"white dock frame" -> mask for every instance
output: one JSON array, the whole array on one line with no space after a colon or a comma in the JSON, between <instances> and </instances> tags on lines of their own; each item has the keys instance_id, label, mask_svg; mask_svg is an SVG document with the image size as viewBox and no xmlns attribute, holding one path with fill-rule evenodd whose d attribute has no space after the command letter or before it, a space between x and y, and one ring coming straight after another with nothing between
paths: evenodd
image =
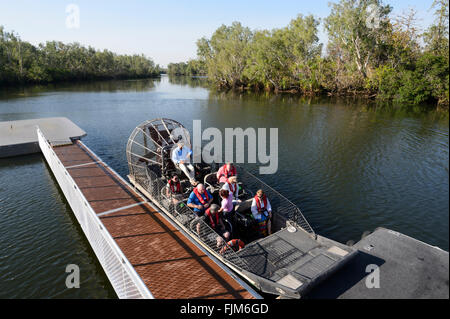
<instances>
[{"instance_id":1,"label":"white dock frame","mask_svg":"<svg viewBox=\"0 0 450 319\"><path fill-rule=\"evenodd\" d=\"M68 172L39 128L37 126L37 131L39 146L59 185L71 207L84 233L97 257L109 280L119 298L124 299L153 299L154 297L128 260L96 214L91 206L84 196L75 182Z\"/></svg>"}]
</instances>

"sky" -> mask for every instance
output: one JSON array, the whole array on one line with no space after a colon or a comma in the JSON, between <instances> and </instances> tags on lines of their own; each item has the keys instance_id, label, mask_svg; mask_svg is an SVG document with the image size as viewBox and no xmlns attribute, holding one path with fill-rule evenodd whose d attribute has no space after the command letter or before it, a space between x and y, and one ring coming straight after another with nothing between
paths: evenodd
<instances>
[{"instance_id":1,"label":"sky","mask_svg":"<svg viewBox=\"0 0 450 319\"><path fill-rule=\"evenodd\" d=\"M202 37L210 37L217 28L223 24L229 25L235 20L252 29L268 29L284 27L300 13L305 15L312 14L319 18L324 18L330 13L329 0L239 0L218 1L214 0L188 0L184 1L160 0L108 0L68 0L12 0L8 1L0 0L0 25L4 26L5 30L18 32L22 40L37 44L47 41L54 40L65 42L76 42L99 49L107 49L120 54L143 54L151 58L157 63L165 67L168 63L185 61L196 56L196 41ZM423 30L433 22L433 12L430 8L433 0L384 0L383 3L393 6L393 14L399 14L413 7L418 13L419 25ZM70 4L75 4L79 10L79 25L77 28L72 18L75 11L70 10ZM321 24L319 37L322 43L326 43L326 35Z\"/></svg>"}]
</instances>

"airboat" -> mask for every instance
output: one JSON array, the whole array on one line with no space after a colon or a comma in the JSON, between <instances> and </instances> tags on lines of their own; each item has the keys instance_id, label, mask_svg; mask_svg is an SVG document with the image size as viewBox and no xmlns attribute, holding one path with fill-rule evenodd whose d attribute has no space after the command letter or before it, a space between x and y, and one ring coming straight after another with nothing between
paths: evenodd
<instances>
[{"instance_id":1,"label":"airboat","mask_svg":"<svg viewBox=\"0 0 450 319\"><path fill-rule=\"evenodd\" d=\"M171 159L171 154L180 140L192 150L189 131L180 123L172 119L160 118L143 122L135 128L128 140L126 152L129 169L128 177L131 183L150 200L169 218L186 233L190 240L201 246L260 291L286 298L301 298L312 288L342 267L358 253L356 249L316 234L298 207L282 195L242 167L235 165L239 181L239 199L242 201L236 209L233 219L226 219L226 225L231 234L231 238L241 239L246 245L236 252L225 240L216 240L219 236L202 218L198 218L187 205L187 199L193 187L187 178L174 164ZM272 206L272 234L263 238L255 229L256 222L253 218L250 207L253 195L258 189L263 189ZM213 196L217 204L220 187L216 178L216 172L221 163L202 163L193 163L197 181L202 181ZM176 173L180 178L184 194L175 196L168 190L168 180ZM193 149L193 153L201 151Z\"/></svg>"}]
</instances>

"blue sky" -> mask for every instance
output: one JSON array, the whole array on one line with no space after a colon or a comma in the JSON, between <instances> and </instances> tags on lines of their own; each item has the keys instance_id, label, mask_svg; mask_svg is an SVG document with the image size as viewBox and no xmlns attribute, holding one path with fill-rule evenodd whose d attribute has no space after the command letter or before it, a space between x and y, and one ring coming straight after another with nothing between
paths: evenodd
<instances>
[{"instance_id":1,"label":"blue sky","mask_svg":"<svg viewBox=\"0 0 450 319\"><path fill-rule=\"evenodd\" d=\"M43 0L39 1L25 0L0 1L0 23L6 30L18 32L22 39L35 44L49 40L57 40L65 42L79 42L85 45L90 45L98 49L108 49L118 53L142 53L154 59L156 63L165 66L169 63L183 61L196 56L196 40L203 36L210 37L216 28L223 24L230 24L235 20L252 29L268 29L286 26L298 13L314 15L323 19L330 13L329 0L271 0L211 1L201 0L178 1L130 0L125 1L85 0ZM394 8L394 14L404 11L411 7L418 11L419 22L423 29L433 21L433 12L430 8L433 0L383 0ZM80 29L70 29L66 27L66 6L72 3L78 5L80 12ZM326 43L326 36L321 25L321 41Z\"/></svg>"}]
</instances>

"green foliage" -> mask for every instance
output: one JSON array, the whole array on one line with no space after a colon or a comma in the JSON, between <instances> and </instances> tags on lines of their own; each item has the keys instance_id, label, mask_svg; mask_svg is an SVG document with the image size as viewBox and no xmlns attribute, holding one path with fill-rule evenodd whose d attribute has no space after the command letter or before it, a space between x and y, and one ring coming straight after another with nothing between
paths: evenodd
<instances>
[{"instance_id":1,"label":"green foliage","mask_svg":"<svg viewBox=\"0 0 450 319\"><path fill-rule=\"evenodd\" d=\"M195 76L199 76L206 75L206 67L205 62L197 59L193 59L186 62L188 63L183 62L177 63L170 63L168 64L167 73L170 75L180 75Z\"/></svg>"},{"instance_id":2,"label":"green foliage","mask_svg":"<svg viewBox=\"0 0 450 319\"><path fill-rule=\"evenodd\" d=\"M250 54L243 74L248 78L250 83L256 86L262 86L265 88L272 88L276 91L283 90L296 90L306 92L314 92L320 88L320 80L317 78L321 75L317 71L320 64L321 44L318 43L317 30L319 23L313 16L304 17L300 14L296 19L292 20L288 27L271 31L266 30L255 32L252 42L249 44Z\"/></svg>"},{"instance_id":3,"label":"green foliage","mask_svg":"<svg viewBox=\"0 0 450 319\"><path fill-rule=\"evenodd\" d=\"M220 87L236 87L245 84L247 80L244 76L244 72L250 53L250 44L254 35L249 28L244 27L238 22L233 22L231 26L227 26L223 25L217 29L209 40L204 38L200 39L197 43L198 49L197 53L201 61L204 61L209 78Z\"/></svg>"},{"instance_id":4,"label":"green foliage","mask_svg":"<svg viewBox=\"0 0 450 319\"><path fill-rule=\"evenodd\" d=\"M198 61L204 62L204 69L210 81L220 88L245 87L264 90L299 92L310 95L315 94L343 95L350 94L363 94L364 96L410 104L429 102L445 105L449 105L448 46L448 0L434 0L436 22L424 34L420 34L416 25L415 11L411 9L408 13L394 17L389 16L392 10L391 6L383 4L381 0L341 0L331 4L331 13L324 21L324 26L328 36L327 54L322 57L322 46L318 38L319 20L311 16L298 15L288 26L279 29L251 31L235 21L230 27L223 25L216 30L210 39L202 38L197 41L197 49ZM187 64L173 65L173 73L188 74L187 68ZM427 44L423 48L420 43Z\"/></svg>"},{"instance_id":5,"label":"green foliage","mask_svg":"<svg viewBox=\"0 0 450 319\"><path fill-rule=\"evenodd\" d=\"M87 48L77 43L66 44L54 41L41 44L37 47L22 40L12 32L6 32L0 25L0 84L10 84L30 82L47 82L94 79L137 78L153 77L160 74L160 68L151 60L142 55L118 55L107 50L97 51L91 47Z\"/></svg>"},{"instance_id":6,"label":"green foliage","mask_svg":"<svg viewBox=\"0 0 450 319\"><path fill-rule=\"evenodd\" d=\"M367 85L371 88L378 90L378 97L384 99L392 99L396 102L410 104L417 104L436 101L440 104L445 105L449 103L449 62L445 57L432 54L434 53L427 52L420 56L412 69L395 69L386 65L376 69L375 76L371 78Z\"/></svg>"}]
</instances>

